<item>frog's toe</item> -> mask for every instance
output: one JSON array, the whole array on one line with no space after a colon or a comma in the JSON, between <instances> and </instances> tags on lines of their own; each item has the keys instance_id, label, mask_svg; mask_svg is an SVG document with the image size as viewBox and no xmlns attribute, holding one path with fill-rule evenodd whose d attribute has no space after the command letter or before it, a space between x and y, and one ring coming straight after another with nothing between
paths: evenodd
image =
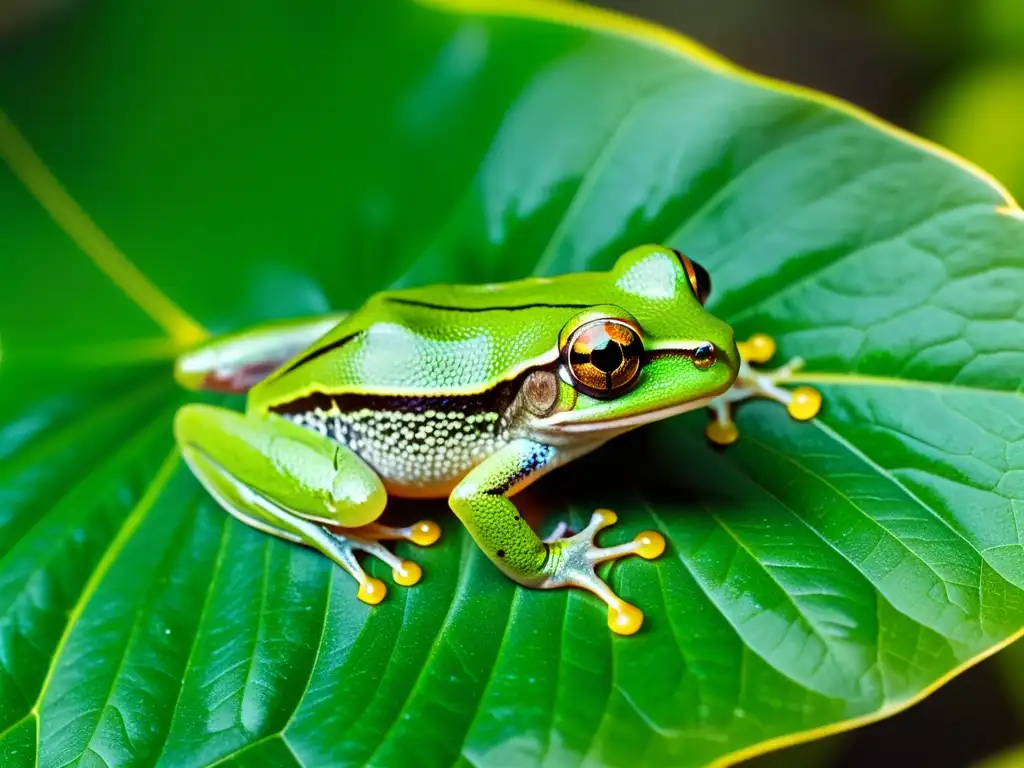
<instances>
[{"instance_id":1,"label":"frog's toe","mask_svg":"<svg viewBox=\"0 0 1024 768\"><path fill-rule=\"evenodd\" d=\"M765 334L756 334L745 341L737 343L741 358L740 370L732 387L709 404L714 417L705 430L706 437L713 443L724 446L734 443L739 438L739 432L732 418L733 406L753 398L761 398L771 400L784 406L791 417L797 420L806 421L817 415L821 408L822 398L818 391L808 386L802 385L789 390L784 386L792 382L795 374L805 362L797 356L778 368L768 370L756 368L754 364L761 365L771 359L775 352L775 341Z\"/></svg>"},{"instance_id":2,"label":"frog's toe","mask_svg":"<svg viewBox=\"0 0 1024 768\"><path fill-rule=\"evenodd\" d=\"M632 554L636 554L645 559L655 559L663 553L666 545L664 538L660 533L653 531L644 531L636 536L632 541L609 548L593 548L589 555L591 561L595 564L627 556Z\"/></svg>"},{"instance_id":3,"label":"frog's toe","mask_svg":"<svg viewBox=\"0 0 1024 768\"><path fill-rule=\"evenodd\" d=\"M566 534L570 532L568 524L564 521L559 521L549 535L542 540L544 543L549 544L566 537Z\"/></svg>"},{"instance_id":4,"label":"frog's toe","mask_svg":"<svg viewBox=\"0 0 1024 768\"><path fill-rule=\"evenodd\" d=\"M422 577L422 570L418 564L412 561L403 560L398 568L393 569L393 577L396 583L402 586L411 586L417 584Z\"/></svg>"},{"instance_id":5,"label":"frog's toe","mask_svg":"<svg viewBox=\"0 0 1024 768\"><path fill-rule=\"evenodd\" d=\"M804 385L798 386L791 390L782 387L778 385L780 381L788 378L789 372L782 373L783 369L758 375L746 386L750 391L749 397L759 396L782 404L793 419L801 421L809 420L819 413L822 403L821 394L814 388Z\"/></svg>"},{"instance_id":6,"label":"frog's toe","mask_svg":"<svg viewBox=\"0 0 1024 768\"><path fill-rule=\"evenodd\" d=\"M738 342L737 347L741 357L745 361L759 364L763 364L767 362L774 356L776 349L776 345L772 337L762 333L756 333L744 342Z\"/></svg>"},{"instance_id":7,"label":"frog's toe","mask_svg":"<svg viewBox=\"0 0 1024 768\"><path fill-rule=\"evenodd\" d=\"M617 634L629 636L638 631L644 622L644 614L640 609L619 599L617 607L610 605L608 611L608 627Z\"/></svg>"},{"instance_id":8,"label":"frog's toe","mask_svg":"<svg viewBox=\"0 0 1024 768\"><path fill-rule=\"evenodd\" d=\"M441 528L436 522L428 520L422 520L404 529L400 529L404 535L403 537L415 544L422 547L429 546L437 542L441 535Z\"/></svg>"},{"instance_id":9,"label":"frog's toe","mask_svg":"<svg viewBox=\"0 0 1024 768\"><path fill-rule=\"evenodd\" d=\"M739 432L731 414L731 404L725 400L719 399L708 405L713 417L705 429L705 435L712 442L718 445L725 446L732 444L738 439Z\"/></svg>"},{"instance_id":10,"label":"frog's toe","mask_svg":"<svg viewBox=\"0 0 1024 768\"><path fill-rule=\"evenodd\" d=\"M383 582L367 574L358 560L355 553L360 550L379 556L379 553L373 550L374 542L369 542L342 534L329 529L317 526L326 538L327 544L325 551L335 563L339 565L353 577L358 584L357 599L370 605L378 605L387 595L387 587ZM383 551L390 557L395 557L385 550Z\"/></svg>"},{"instance_id":11,"label":"frog's toe","mask_svg":"<svg viewBox=\"0 0 1024 768\"><path fill-rule=\"evenodd\" d=\"M429 520L423 520L406 527L392 527L374 523L353 530L359 537L374 540L405 540L421 547L429 546L437 542L441 535L441 528L436 522Z\"/></svg>"},{"instance_id":12,"label":"frog's toe","mask_svg":"<svg viewBox=\"0 0 1024 768\"><path fill-rule=\"evenodd\" d=\"M376 605L380 603L386 595L387 591L386 585L378 579L367 576L359 585L357 596L359 600L370 605Z\"/></svg>"},{"instance_id":13,"label":"frog's toe","mask_svg":"<svg viewBox=\"0 0 1024 768\"><path fill-rule=\"evenodd\" d=\"M800 386L791 391L791 397L786 409L793 418L801 421L813 418L820 410L822 402L821 394L815 389L808 386Z\"/></svg>"},{"instance_id":14,"label":"frog's toe","mask_svg":"<svg viewBox=\"0 0 1024 768\"><path fill-rule=\"evenodd\" d=\"M655 531L643 531L634 538L633 543L637 545L636 552L640 557L647 560L651 560L661 556L664 552L666 547L666 543L663 535Z\"/></svg>"},{"instance_id":15,"label":"frog's toe","mask_svg":"<svg viewBox=\"0 0 1024 768\"><path fill-rule=\"evenodd\" d=\"M631 541L620 545L604 548L597 546L594 539L599 531L612 525L618 520L616 514L609 510L596 510L588 526L578 534L555 541L550 544L553 566L551 573L543 585L548 587L573 586L588 590L604 601L608 607L608 625L616 634L629 635L635 633L643 625L643 614L641 610L619 598L595 572L595 566L600 563L636 554L646 559L652 559L662 554L665 548L664 536L654 531L646 531L639 534Z\"/></svg>"},{"instance_id":16,"label":"frog's toe","mask_svg":"<svg viewBox=\"0 0 1024 768\"><path fill-rule=\"evenodd\" d=\"M392 569L392 575L396 584L407 587L417 584L422 577L422 569L416 562L401 559L377 540L353 535L346 532L344 535L334 535L337 541L351 552L361 551L382 561ZM377 604L385 596L386 588L382 582L366 575L361 567L352 555L347 568L360 585L358 595L359 599L370 604ZM353 529L361 532L365 529Z\"/></svg>"},{"instance_id":17,"label":"frog's toe","mask_svg":"<svg viewBox=\"0 0 1024 768\"><path fill-rule=\"evenodd\" d=\"M709 440L717 445L726 446L736 442L739 436L739 432L737 426L731 420L724 423L716 420L709 423L705 429L705 435Z\"/></svg>"}]
</instances>

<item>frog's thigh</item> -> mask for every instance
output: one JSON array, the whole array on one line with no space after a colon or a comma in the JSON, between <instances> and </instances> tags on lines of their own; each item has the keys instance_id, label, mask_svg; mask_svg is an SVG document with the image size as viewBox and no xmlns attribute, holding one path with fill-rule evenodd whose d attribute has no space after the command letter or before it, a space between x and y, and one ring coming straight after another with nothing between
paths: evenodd
<instances>
[{"instance_id":1,"label":"frog's thigh","mask_svg":"<svg viewBox=\"0 0 1024 768\"><path fill-rule=\"evenodd\" d=\"M189 389L234 392L245 392L291 358L313 343L343 319L348 313L336 313L327 315L269 322L235 333L214 338L178 357L175 363L174 375L180 385Z\"/></svg>"},{"instance_id":2,"label":"frog's thigh","mask_svg":"<svg viewBox=\"0 0 1024 768\"><path fill-rule=\"evenodd\" d=\"M246 416L229 410L200 405L188 405L179 410L175 420L175 435L183 455L196 477L225 510L248 525L279 537L315 548L349 572L359 584L359 598L368 603L380 602L386 591L383 583L366 575L354 555L360 549L388 563L397 583L408 586L419 580L421 570L413 563L399 559L378 542L328 529L325 525L349 527L363 525L378 517L387 501L383 485L370 468L354 452L319 435L300 428L276 416Z\"/></svg>"},{"instance_id":3,"label":"frog's thigh","mask_svg":"<svg viewBox=\"0 0 1024 768\"><path fill-rule=\"evenodd\" d=\"M182 407L175 416L175 435L189 462L200 456L205 465L217 465L237 482L257 492L275 504L305 518L331 525L350 527L365 525L378 518L386 503L386 493L380 479L362 459L348 448L317 433L302 428L276 415L246 415L216 407L195 404Z\"/></svg>"}]
</instances>

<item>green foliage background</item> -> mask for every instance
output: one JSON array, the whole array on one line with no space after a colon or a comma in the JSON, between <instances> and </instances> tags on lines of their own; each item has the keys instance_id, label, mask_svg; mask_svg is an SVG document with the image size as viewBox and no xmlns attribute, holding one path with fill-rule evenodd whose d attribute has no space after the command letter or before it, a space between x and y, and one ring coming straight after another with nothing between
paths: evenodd
<instances>
[{"instance_id":1,"label":"green foliage background","mask_svg":"<svg viewBox=\"0 0 1024 768\"><path fill-rule=\"evenodd\" d=\"M428 764L570 764L585 756L609 765L700 764L767 748L813 730L895 712L954 671L996 649L1024 627L1024 549L1018 531L1024 464L1020 387L1023 224L1002 194L977 174L820 100L745 79L697 51L509 14L464 16L397 1L290 11L190 2L91 6L3 52L0 64L2 255L0 319L0 762L11 764L399 763L413 750ZM823 388L827 408L813 424L797 425L768 403L743 408L741 443L723 454L704 444L699 413L630 436L555 476L521 499L549 525L562 516L578 523L596 505L614 506L624 522L604 540L614 543L652 525L666 531L671 548L658 564L627 563L612 573L617 589L648 612L649 629L631 640L609 637L601 608L585 594L519 590L499 575L449 516L441 545L415 554L428 576L373 611L355 600L351 583L317 556L236 525L202 494L173 452L168 423L182 398L169 379L167 336L188 337L179 309L216 333L265 319L353 306L386 284L489 280L607 267L626 246L653 239L687 250L714 274L712 308L745 335L765 330L809 362L803 379ZM446 516L442 504L399 506L395 514ZM142 273L134 276L111 248L119 248ZM76 200L103 232L75 217Z\"/></svg>"}]
</instances>

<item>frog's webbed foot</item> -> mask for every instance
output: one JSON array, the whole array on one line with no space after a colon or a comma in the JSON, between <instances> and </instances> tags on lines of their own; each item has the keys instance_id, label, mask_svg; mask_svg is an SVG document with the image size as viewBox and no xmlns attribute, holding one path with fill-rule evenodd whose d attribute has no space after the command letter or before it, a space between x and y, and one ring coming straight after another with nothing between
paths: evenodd
<instances>
[{"instance_id":1,"label":"frog's webbed foot","mask_svg":"<svg viewBox=\"0 0 1024 768\"><path fill-rule=\"evenodd\" d=\"M377 540L348 533L340 534L333 531L326 531L333 541L329 557L351 574L360 586L356 596L363 602L374 605L380 602L386 594L386 587L383 582L367 575L356 559L355 552L361 551L382 561L391 568L394 582L402 586L412 586L422 578L422 570L416 562L403 560L389 550ZM363 529L353 529L359 532Z\"/></svg>"},{"instance_id":2,"label":"frog's webbed foot","mask_svg":"<svg viewBox=\"0 0 1024 768\"><path fill-rule=\"evenodd\" d=\"M436 522L424 520L405 527L392 527L374 523L354 529L343 529L344 535L332 534L336 538L347 541L351 549L360 550L383 561L392 568L393 577L396 583L403 586L411 586L417 583L422 576L422 570L419 565L412 561L402 560L381 544L382 540L405 540L421 547L430 546L438 540L442 531ZM358 597L365 602L372 602L365 600L361 589Z\"/></svg>"},{"instance_id":3,"label":"frog's webbed foot","mask_svg":"<svg viewBox=\"0 0 1024 768\"><path fill-rule=\"evenodd\" d=\"M596 510L586 528L575 535L551 541L549 545L550 555L547 578L538 586L547 587L574 586L591 591L608 605L608 625L617 634L628 635L635 633L643 623L643 614L641 610L619 598L595 572L595 565L635 554L647 559L652 559L661 555L665 548L665 541L662 535L653 531L640 532L632 541L612 547L604 548L597 546L594 540L599 531L612 525L618 520L616 514L609 510Z\"/></svg>"},{"instance_id":4,"label":"frog's webbed foot","mask_svg":"<svg viewBox=\"0 0 1024 768\"><path fill-rule=\"evenodd\" d=\"M391 568L394 582L402 586L412 586L422 578L422 569L414 562L399 558L373 537L358 535L371 526L349 529L330 526L308 519L276 503L260 492L240 484L233 476L217 467L221 472L219 477L206 474L203 481L214 496L234 517L255 528L287 540L316 549L352 576L358 584L357 598L363 602L372 605L380 603L387 594L387 588L383 581L368 575L356 557L356 552L363 552L382 561Z\"/></svg>"},{"instance_id":5,"label":"frog's webbed foot","mask_svg":"<svg viewBox=\"0 0 1024 768\"><path fill-rule=\"evenodd\" d=\"M416 563L400 559L377 541L348 533L359 529L340 529L307 519L275 502L262 493L245 485L213 460L199 452L186 451L185 456L201 481L215 498L231 515L252 527L286 540L316 549L350 574L358 584L357 598L366 604L375 605L383 600L387 592L386 585L380 580L368 575L356 557L356 552L361 551L383 561L391 568L395 582L400 585L411 586L420 580L423 572Z\"/></svg>"},{"instance_id":6,"label":"frog's webbed foot","mask_svg":"<svg viewBox=\"0 0 1024 768\"><path fill-rule=\"evenodd\" d=\"M567 533L571 533L569 526L565 521L559 521L549 535L541 540L546 544L550 544L563 538L565 538Z\"/></svg>"},{"instance_id":7,"label":"frog's webbed foot","mask_svg":"<svg viewBox=\"0 0 1024 768\"><path fill-rule=\"evenodd\" d=\"M756 397L769 399L784 405L791 417L800 421L809 420L819 412L822 400L819 392L808 386L798 386L791 390L782 387L803 365L802 358L794 358L778 368L769 370L755 369L752 364L766 364L775 354L775 342L766 334L756 334L748 340L737 344L741 358L740 370L732 387L709 404L713 417L705 431L709 440L720 445L728 445L736 441L739 435L738 429L732 417L732 409L735 404Z\"/></svg>"}]
</instances>

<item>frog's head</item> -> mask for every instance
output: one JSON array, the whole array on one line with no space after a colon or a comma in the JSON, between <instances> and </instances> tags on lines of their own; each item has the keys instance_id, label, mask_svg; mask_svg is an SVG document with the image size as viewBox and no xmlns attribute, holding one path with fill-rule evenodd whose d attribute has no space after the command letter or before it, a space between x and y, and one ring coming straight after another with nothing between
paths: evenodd
<instances>
[{"instance_id":1,"label":"frog's head","mask_svg":"<svg viewBox=\"0 0 1024 768\"><path fill-rule=\"evenodd\" d=\"M702 406L731 386L740 366L732 328L703 309L711 288L708 272L678 251L648 244L624 253L607 276L607 304L596 305L578 313L560 330L558 371L559 400L547 415L533 421L538 432L551 436L561 434L612 434Z\"/></svg>"}]
</instances>

